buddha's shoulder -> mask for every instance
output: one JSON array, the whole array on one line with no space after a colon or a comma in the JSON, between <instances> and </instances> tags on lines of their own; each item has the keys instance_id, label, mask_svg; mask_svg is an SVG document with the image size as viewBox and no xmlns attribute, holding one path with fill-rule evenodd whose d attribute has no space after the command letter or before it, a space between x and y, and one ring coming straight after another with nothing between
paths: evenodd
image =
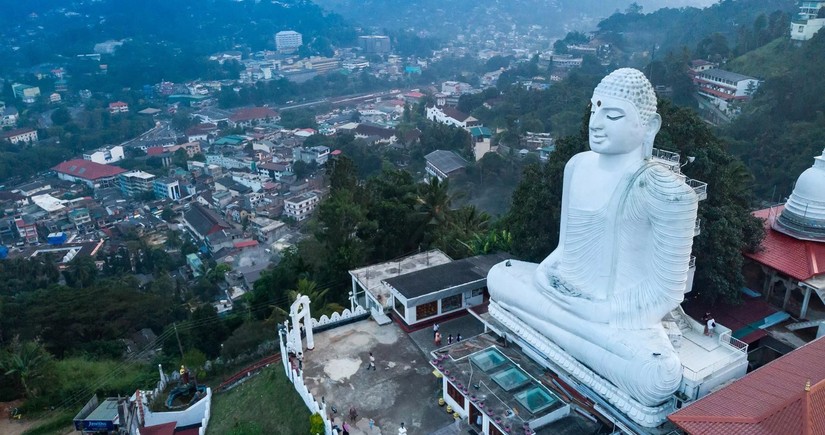
<instances>
[{"instance_id":1,"label":"buddha's shoulder","mask_svg":"<svg viewBox=\"0 0 825 435\"><path fill-rule=\"evenodd\" d=\"M641 168L641 172L637 178L637 186L651 192L657 192L682 197L690 197L695 196L694 190L686 184L685 177L658 163L646 162Z\"/></svg>"}]
</instances>

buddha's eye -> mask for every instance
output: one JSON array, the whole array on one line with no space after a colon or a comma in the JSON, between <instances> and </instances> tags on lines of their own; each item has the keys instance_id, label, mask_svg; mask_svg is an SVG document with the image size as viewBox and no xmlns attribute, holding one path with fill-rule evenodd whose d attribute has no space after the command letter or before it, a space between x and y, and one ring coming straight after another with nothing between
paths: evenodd
<instances>
[{"instance_id":1,"label":"buddha's eye","mask_svg":"<svg viewBox=\"0 0 825 435\"><path fill-rule=\"evenodd\" d=\"M619 115L609 116L608 114L607 118L610 120L614 120L612 121L618 120L624 117L624 115Z\"/></svg>"}]
</instances>

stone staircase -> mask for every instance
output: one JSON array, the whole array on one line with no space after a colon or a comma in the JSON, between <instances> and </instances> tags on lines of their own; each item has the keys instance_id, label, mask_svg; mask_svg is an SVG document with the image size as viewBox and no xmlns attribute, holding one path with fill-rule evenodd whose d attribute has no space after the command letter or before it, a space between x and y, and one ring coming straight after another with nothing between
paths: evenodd
<instances>
[{"instance_id":1,"label":"stone staircase","mask_svg":"<svg viewBox=\"0 0 825 435\"><path fill-rule=\"evenodd\" d=\"M382 311L380 311L375 309L371 309L371 314L374 320L381 326L386 325L391 323L393 321Z\"/></svg>"}]
</instances>

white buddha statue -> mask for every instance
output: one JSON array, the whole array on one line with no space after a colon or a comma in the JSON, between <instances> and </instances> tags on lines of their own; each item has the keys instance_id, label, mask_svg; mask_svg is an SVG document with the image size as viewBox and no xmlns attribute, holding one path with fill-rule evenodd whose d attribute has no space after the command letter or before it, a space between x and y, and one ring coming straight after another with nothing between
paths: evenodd
<instances>
[{"instance_id":1,"label":"white buddha statue","mask_svg":"<svg viewBox=\"0 0 825 435\"><path fill-rule=\"evenodd\" d=\"M650 160L654 139L662 123L656 109L656 97L651 85L639 70L619 69L603 79L594 91L589 126L590 151L575 155L565 166L559 241L558 247L540 264L515 261L498 264L488 274L488 286L493 302L553 342L579 361L645 406L659 405L678 389L682 375L682 366L661 324L663 317L682 302L687 279L698 201L698 197L679 174Z\"/></svg>"}]
</instances>

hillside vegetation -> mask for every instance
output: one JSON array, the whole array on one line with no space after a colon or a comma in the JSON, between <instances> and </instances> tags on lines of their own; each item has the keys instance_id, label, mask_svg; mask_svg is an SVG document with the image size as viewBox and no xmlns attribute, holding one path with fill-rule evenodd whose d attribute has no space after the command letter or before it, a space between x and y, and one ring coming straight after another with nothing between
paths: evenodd
<instances>
[{"instance_id":1,"label":"hillside vegetation","mask_svg":"<svg viewBox=\"0 0 825 435\"><path fill-rule=\"evenodd\" d=\"M759 48L746 53L729 61L725 66L726 69L732 71L762 79L781 76L786 74L791 70L793 65L788 62L787 55L795 49L787 36L782 36Z\"/></svg>"}]
</instances>

